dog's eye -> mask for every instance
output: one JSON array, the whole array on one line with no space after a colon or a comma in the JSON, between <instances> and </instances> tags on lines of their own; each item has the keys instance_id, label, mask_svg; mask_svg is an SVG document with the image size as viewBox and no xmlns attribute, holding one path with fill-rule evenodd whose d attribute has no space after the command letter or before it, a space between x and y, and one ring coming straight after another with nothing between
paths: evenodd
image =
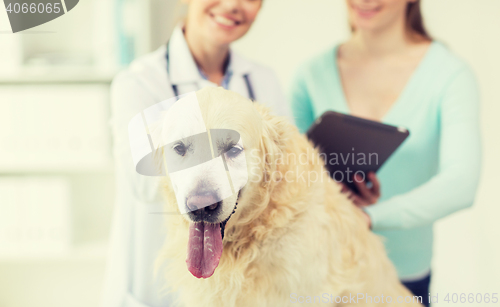
<instances>
[{"instance_id":1,"label":"dog's eye","mask_svg":"<svg viewBox=\"0 0 500 307\"><path fill-rule=\"evenodd\" d=\"M243 150L244 149L239 146L240 145L236 145L232 147L226 152L227 157L232 159L233 158L237 157Z\"/></svg>"},{"instance_id":2,"label":"dog's eye","mask_svg":"<svg viewBox=\"0 0 500 307\"><path fill-rule=\"evenodd\" d=\"M181 144L176 144L173 148L176 153L181 156L184 156L186 153L186 146L185 148L184 144L180 143Z\"/></svg>"}]
</instances>

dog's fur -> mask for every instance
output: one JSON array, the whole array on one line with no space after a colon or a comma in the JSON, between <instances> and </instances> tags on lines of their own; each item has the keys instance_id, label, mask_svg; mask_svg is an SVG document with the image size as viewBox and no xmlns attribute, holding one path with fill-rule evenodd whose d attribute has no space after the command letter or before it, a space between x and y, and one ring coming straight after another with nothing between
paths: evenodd
<instances>
[{"instance_id":1,"label":"dog's fur","mask_svg":"<svg viewBox=\"0 0 500 307\"><path fill-rule=\"evenodd\" d=\"M167 280L171 289L179 293L181 306L221 306L295 306L294 298L330 295L352 297L359 293L373 297L390 296L395 304L398 296L414 296L399 282L395 269L388 259L381 240L368 229L361 213L340 191L340 187L325 172L322 160L309 141L286 119L272 115L269 109L235 93L218 88L210 88L196 92L207 129L218 128L232 129L239 132L243 140L249 171L249 181L241 193L236 211L227 222L221 259L215 273L209 279L196 279L186 268L189 220L180 216L168 215L166 221L168 232L164 250L158 262L168 258ZM168 211L177 210L176 199L167 175L162 186ZM334 306L387 306L382 303L368 303L363 299L356 303L330 304ZM317 180L305 181L296 178L302 173L307 179L307 174L318 174ZM422 306L415 302L402 306ZM288 154L302 159L287 159ZM279 176L288 173L288 180Z\"/></svg>"}]
</instances>

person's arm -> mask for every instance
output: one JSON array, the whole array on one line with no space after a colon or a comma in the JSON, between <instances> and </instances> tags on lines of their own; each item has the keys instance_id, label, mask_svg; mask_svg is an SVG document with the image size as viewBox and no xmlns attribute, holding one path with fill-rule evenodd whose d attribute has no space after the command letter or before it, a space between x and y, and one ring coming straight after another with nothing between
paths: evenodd
<instances>
[{"instance_id":1,"label":"person's arm","mask_svg":"<svg viewBox=\"0 0 500 307\"><path fill-rule=\"evenodd\" d=\"M274 72L274 71L270 70L268 74L270 75L269 82L269 87L273 89L274 99L271 107L275 110L276 114L280 116L284 116L292 120L291 112L290 112L288 103L286 98L284 94L280 83L278 78Z\"/></svg>"},{"instance_id":2,"label":"person's arm","mask_svg":"<svg viewBox=\"0 0 500 307\"><path fill-rule=\"evenodd\" d=\"M290 86L289 96L290 106L295 123L301 133L305 133L315 120L314 115L312 108L312 104L306 85L303 75L300 71L297 72Z\"/></svg>"},{"instance_id":3,"label":"person's arm","mask_svg":"<svg viewBox=\"0 0 500 307\"><path fill-rule=\"evenodd\" d=\"M133 282L134 261L138 261L133 257L134 239L137 231L134 218L137 214L137 204L147 205L160 199L157 192L158 184L158 177L146 177L136 173L132 158L128 135L128 125L131 118L141 111L155 103L154 99L138 81L131 75L127 73L121 73L113 81L111 88L111 118L110 122L113 140L113 153L115 161L116 189L117 190L109 247L101 306L106 307L119 307L127 305L127 302L133 299L130 293Z\"/></svg>"},{"instance_id":4,"label":"person's arm","mask_svg":"<svg viewBox=\"0 0 500 307\"><path fill-rule=\"evenodd\" d=\"M462 69L450 81L443 94L440 107L440 124L441 132L440 141L439 172L428 182L409 192L364 208L365 212L371 217L372 229L377 230L404 229L418 227L435 221L454 212L472 205L474 200L480 176L481 158L480 124L479 119L479 97L478 88L473 74L467 69Z\"/></svg>"},{"instance_id":5,"label":"person's arm","mask_svg":"<svg viewBox=\"0 0 500 307\"><path fill-rule=\"evenodd\" d=\"M275 72L271 69L267 67L257 66L257 68L250 76L250 84L256 96L257 101L271 108L274 115L283 116L291 120L292 118L286 98L284 94L279 80Z\"/></svg>"},{"instance_id":6,"label":"person's arm","mask_svg":"<svg viewBox=\"0 0 500 307\"><path fill-rule=\"evenodd\" d=\"M158 192L159 181L159 177L154 177L144 176L137 173L133 161L129 142L128 129L129 123L132 118L149 107L158 102L148 90L138 79L129 74L120 74L114 79L111 89L111 118L110 122L112 130L113 142L113 151L116 163L116 167L124 171L135 197L139 200L145 202L156 202L162 200Z\"/></svg>"}]
</instances>

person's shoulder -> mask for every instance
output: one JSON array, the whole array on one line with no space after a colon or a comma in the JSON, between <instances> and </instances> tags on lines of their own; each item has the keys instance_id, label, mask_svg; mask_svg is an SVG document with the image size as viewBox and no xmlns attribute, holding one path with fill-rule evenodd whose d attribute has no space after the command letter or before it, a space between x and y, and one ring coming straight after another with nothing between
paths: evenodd
<instances>
[{"instance_id":1,"label":"person's shoulder","mask_svg":"<svg viewBox=\"0 0 500 307\"><path fill-rule=\"evenodd\" d=\"M271 67L255 61L251 60L237 52L233 50L231 50L232 63L234 71L242 73L248 73L255 76L267 78L277 78L275 71Z\"/></svg>"},{"instance_id":2,"label":"person's shoulder","mask_svg":"<svg viewBox=\"0 0 500 307\"><path fill-rule=\"evenodd\" d=\"M336 45L328 48L316 54L309 58L305 61L298 67L301 67L310 70L319 70L325 67L325 65L331 64L335 59L336 49L337 51L338 46Z\"/></svg>"},{"instance_id":3,"label":"person's shoulder","mask_svg":"<svg viewBox=\"0 0 500 307\"><path fill-rule=\"evenodd\" d=\"M474 71L466 61L458 55L453 52L449 47L442 43L434 41L431 47L429 54L429 60L426 67L425 81L422 81L421 86L425 86L426 90L436 95L441 104L445 101L444 97L450 93L461 92L461 96L465 93L478 93L479 88L477 79Z\"/></svg>"},{"instance_id":4,"label":"person's shoulder","mask_svg":"<svg viewBox=\"0 0 500 307\"><path fill-rule=\"evenodd\" d=\"M140 83L152 79L164 77L166 66L165 54L166 50L165 46L162 46L154 51L139 57L131 62L127 67L122 69L113 79L112 86L117 87L128 86L132 83Z\"/></svg>"},{"instance_id":5,"label":"person's shoulder","mask_svg":"<svg viewBox=\"0 0 500 307\"><path fill-rule=\"evenodd\" d=\"M314 76L316 77L330 70L326 69L334 64L336 51L338 47L337 45L328 48L308 58L303 62L299 64L295 71L295 78L307 79Z\"/></svg>"},{"instance_id":6,"label":"person's shoulder","mask_svg":"<svg viewBox=\"0 0 500 307\"><path fill-rule=\"evenodd\" d=\"M432 66L433 74L437 77L441 78L445 81L453 78L457 75L463 73L472 74L472 70L467 62L462 58L453 52L448 46L443 43L438 41L434 41L431 46L432 60Z\"/></svg>"},{"instance_id":7,"label":"person's shoulder","mask_svg":"<svg viewBox=\"0 0 500 307\"><path fill-rule=\"evenodd\" d=\"M274 69L269 66L250 60L236 52L231 51L233 74L242 75L249 75L252 86L256 92L260 93L260 96L274 95L276 93L281 91L282 86L279 78Z\"/></svg>"}]
</instances>

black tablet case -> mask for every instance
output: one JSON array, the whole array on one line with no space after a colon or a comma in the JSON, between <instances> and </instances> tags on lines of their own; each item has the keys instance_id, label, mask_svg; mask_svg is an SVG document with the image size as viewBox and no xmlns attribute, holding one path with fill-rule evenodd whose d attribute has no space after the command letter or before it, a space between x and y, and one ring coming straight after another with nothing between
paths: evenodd
<instances>
[{"instance_id":1,"label":"black tablet case","mask_svg":"<svg viewBox=\"0 0 500 307\"><path fill-rule=\"evenodd\" d=\"M353 181L355 172L359 171L363 173L365 178L369 171L377 172L378 170L409 135L409 131L405 128L393 126L365 119L331 111L327 111L312 124L307 133L307 136L319 150L326 159L326 167L332 178L345 184L356 193L359 193ZM354 154L354 162L352 158ZM365 158L363 161L363 154Z\"/></svg>"}]
</instances>

